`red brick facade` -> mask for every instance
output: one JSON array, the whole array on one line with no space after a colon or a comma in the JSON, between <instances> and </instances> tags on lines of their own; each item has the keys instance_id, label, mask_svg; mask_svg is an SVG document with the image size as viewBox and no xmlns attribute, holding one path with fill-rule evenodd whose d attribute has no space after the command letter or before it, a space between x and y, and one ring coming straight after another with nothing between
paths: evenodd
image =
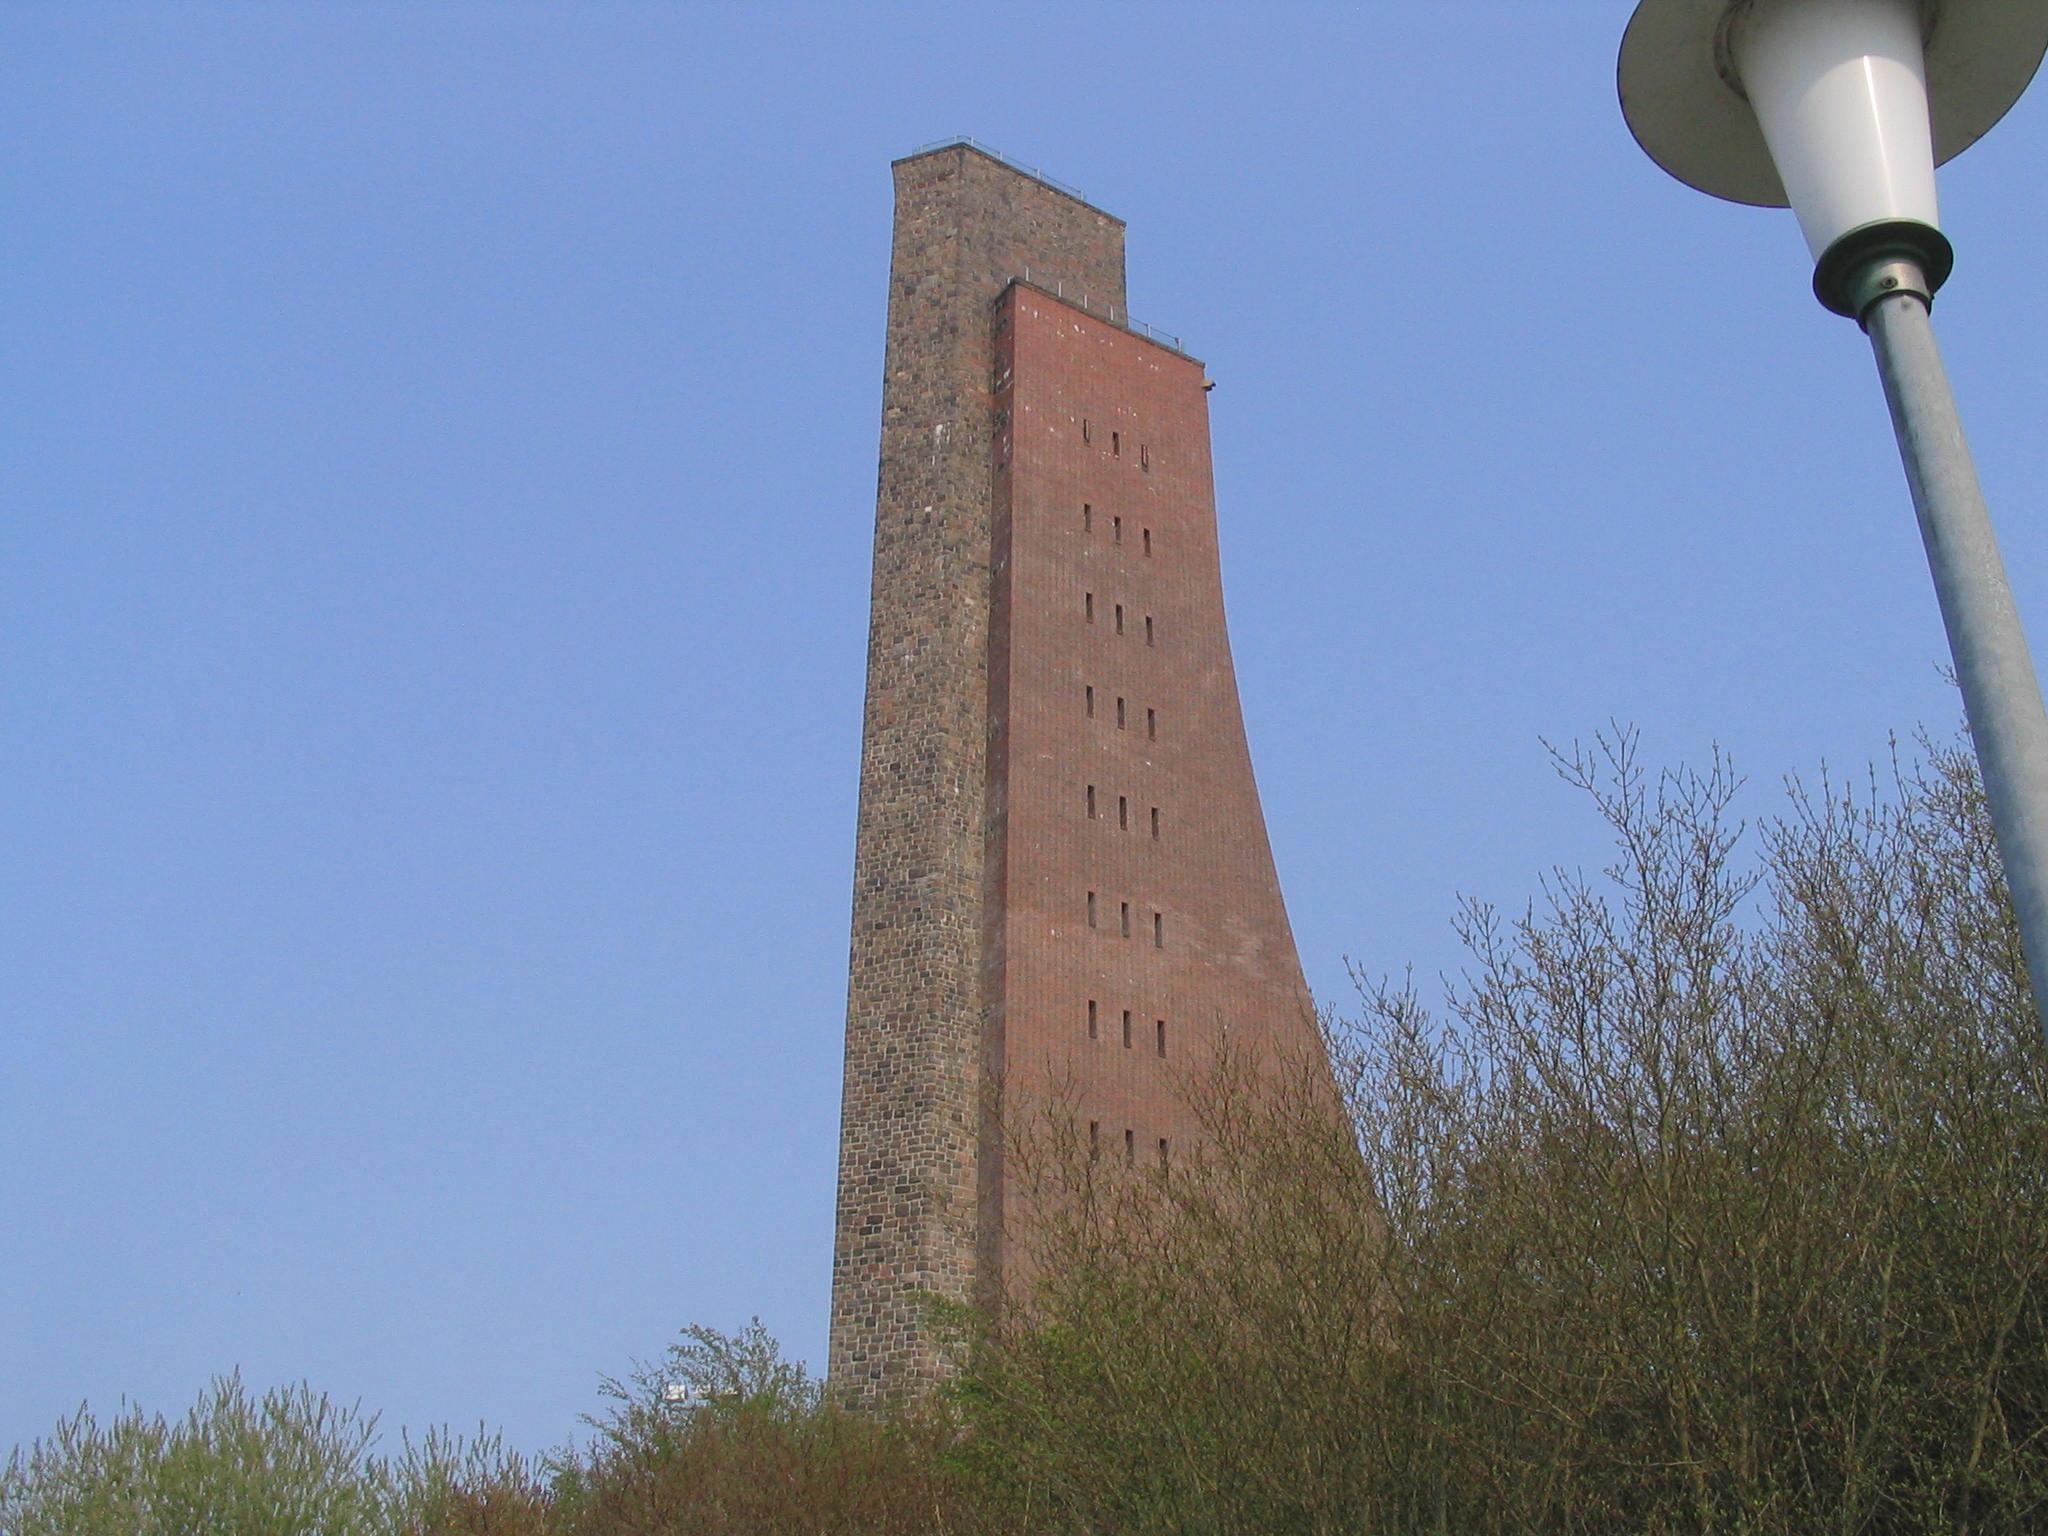
<instances>
[{"instance_id":1,"label":"red brick facade","mask_svg":"<svg viewBox=\"0 0 2048 1536\"><path fill-rule=\"evenodd\" d=\"M899 163L849 997L830 1378L856 1402L920 1386L941 1369L919 1315L919 1290L959 1299L1014 1260L1020 1216L1007 1198L1000 1127L983 1121L995 1081L1012 1107L1061 1086L1113 1156L1168 1157L1191 1134L1172 1085L1224 1041L1312 1045L1313 1026L1254 788L1224 624L1201 365L1124 327L1120 222L972 148L952 146Z\"/></svg>"},{"instance_id":2,"label":"red brick facade","mask_svg":"<svg viewBox=\"0 0 2048 1536\"><path fill-rule=\"evenodd\" d=\"M1059 1094L1093 1129L1104 1154L1155 1161L1193 1134L1175 1086L1227 1041L1313 1047L1312 1014L1275 874L1243 729L1224 619L1203 368L1191 359L1019 282L994 310L997 428L992 467L995 552L991 625L985 1068L1001 1070L1004 1104L1014 1110ZM997 1215L1011 1218L997 1139L984 1135L982 1263L1001 1267L1008 1248Z\"/></svg>"}]
</instances>

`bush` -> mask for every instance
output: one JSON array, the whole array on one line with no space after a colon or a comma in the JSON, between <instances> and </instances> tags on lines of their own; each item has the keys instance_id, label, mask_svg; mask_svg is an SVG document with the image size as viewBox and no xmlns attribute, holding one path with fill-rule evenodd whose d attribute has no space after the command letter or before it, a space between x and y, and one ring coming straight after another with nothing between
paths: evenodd
<instances>
[{"instance_id":1,"label":"bush","mask_svg":"<svg viewBox=\"0 0 2048 1536\"><path fill-rule=\"evenodd\" d=\"M85 1409L11 1462L0 1484L0 1536L546 1536L796 1536L800 1533L936 1533L960 1529L943 1460L948 1432L938 1418L911 1414L887 1421L855 1418L831 1406L801 1367L785 1362L758 1321L735 1337L691 1327L662 1364L603 1385L614 1406L593 1422L594 1439L535 1468L486 1434L467 1440L436 1432L387 1460L374 1454L375 1422L301 1386L252 1399L236 1377L222 1380L175 1426L131 1407L104 1428ZM668 1388L684 1383L694 1390L690 1402L671 1402Z\"/></svg>"},{"instance_id":2,"label":"bush","mask_svg":"<svg viewBox=\"0 0 2048 1536\"><path fill-rule=\"evenodd\" d=\"M58 1425L52 1437L14 1455L0 1481L0 1530L11 1536L125 1536L144 1533L219 1531L256 1536L376 1536L393 1530L399 1502L383 1467L368 1455L375 1423L302 1387L251 1398L237 1376L216 1381L182 1421L172 1424L131 1407L104 1427L85 1408Z\"/></svg>"},{"instance_id":3,"label":"bush","mask_svg":"<svg viewBox=\"0 0 2048 1536\"><path fill-rule=\"evenodd\" d=\"M1095 1158L1062 1105L1041 1105L1016 1147L1025 1207L1040 1213L1030 1269L995 1312L951 1312L962 1370L942 1399L878 1418L846 1414L755 1324L736 1336L693 1327L662 1361L611 1383L589 1442L535 1469L487 1438L430 1437L389 1462L372 1455L374 1423L303 1388L252 1398L229 1377L176 1426L129 1409L103 1429L82 1409L0 1477L0 1536L356 1536L677 1536L1333 1533L2007 1533L2048 1524L2048 1064L1970 753L1934 743L1888 794L1823 784L1746 839L1726 766L1650 780L1627 736L1558 759L1614 832L1615 861L1596 879L1560 870L1518 919L1469 904L1460 924L1472 960L1437 1016L1406 986L1362 981L1363 1017L1327 1021L1336 1092L1325 1064L1228 1057L1186 1087L1207 1143L1162 1171Z\"/></svg>"},{"instance_id":4,"label":"bush","mask_svg":"<svg viewBox=\"0 0 2048 1536\"><path fill-rule=\"evenodd\" d=\"M2042 1276L2048 1265L2046 1062L1970 754L1936 745L1888 798L1824 786L1760 832L1757 862L1743 866L1726 767L1648 781L1626 736L1559 760L1613 828L1617 858L1599 880L1559 871L1519 920L1473 904L1461 920L1472 963L1437 1020L1407 986L1365 985L1365 1018L1330 1029L1351 1132L1332 1136L1310 1072L1280 1090L1239 1062L1197 1090L1214 1151L1169 1177L1119 1178L1041 1128L1036 1167L1051 1220L1035 1285L974 1337L960 1397L974 1433L964 1458L986 1493L1046 1531L1761 1532L2021 1531L2048 1519L2048 1349Z\"/></svg>"},{"instance_id":5,"label":"bush","mask_svg":"<svg viewBox=\"0 0 2048 1536\"><path fill-rule=\"evenodd\" d=\"M774 1341L758 1321L736 1336L690 1327L660 1367L640 1367L628 1381L605 1383L614 1407L593 1423L598 1433L591 1446L558 1462L553 1531L565 1536L794 1536L842 1532L876 1536L929 1536L966 1527L941 1459L950 1431L938 1414L913 1410L888 1418L855 1416L830 1402L801 1366L783 1360ZM671 1384L689 1388L694 1406L678 1406L667 1399Z\"/></svg>"}]
</instances>

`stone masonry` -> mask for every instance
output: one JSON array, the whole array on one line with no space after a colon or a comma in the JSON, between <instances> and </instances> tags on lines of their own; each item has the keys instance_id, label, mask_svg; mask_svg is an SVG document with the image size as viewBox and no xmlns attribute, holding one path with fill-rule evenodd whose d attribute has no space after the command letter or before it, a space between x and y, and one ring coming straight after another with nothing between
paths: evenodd
<instances>
[{"instance_id":1,"label":"stone masonry","mask_svg":"<svg viewBox=\"0 0 2048 1536\"><path fill-rule=\"evenodd\" d=\"M993 417L989 311L1011 278L1026 269L1108 304L1123 305L1123 223L964 144L898 161L885 357L883 416L855 876L829 1372L837 1387L861 1401L933 1380L941 1366L923 1330L918 1291L965 1299L974 1278L982 1004L981 962L990 526L989 448Z\"/></svg>"},{"instance_id":2,"label":"stone masonry","mask_svg":"<svg viewBox=\"0 0 2048 1536\"><path fill-rule=\"evenodd\" d=\"M829 1373L834 1389L855 1404L922 1390L944 1370L924 1323L920 1292L958 1300L992 1287L1028 1244L1028 1218L1007 1197L996 1103L1064 1089L1107 1155L1166 1160L1191 1135L1172 1086L1227 1041L1314 1047L1313 1026L1254 787L1224 627L1203 368L1126 323L1122 222L972 146L956 144L898 161L854 898Z\"/></svg>"}]
</instances>

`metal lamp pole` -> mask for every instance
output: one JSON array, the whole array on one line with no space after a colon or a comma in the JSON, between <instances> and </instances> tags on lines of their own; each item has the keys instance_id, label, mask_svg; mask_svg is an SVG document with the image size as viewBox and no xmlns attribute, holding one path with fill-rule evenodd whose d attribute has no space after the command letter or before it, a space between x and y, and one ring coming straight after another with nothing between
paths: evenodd
<instances>
[{"instance_id":1,"label":"metal lamp pole","mask_svg":"<svg viewBox=\"0 0 2048 1536\"><path fill-rule=\"evenodd\" d=\"M1933 168L1974 142L2006 112L2031 80L2048 48L2048 0L1641 0L1624 38L1618 75L1623 111L1645 152L1680 180L1730 201L1794 208L1815 258L1814 291L1825 306L1862 324L1873 346L1925 546L2024 948L2039 1022L2048 1034L2048 715L1931 324L1931 299L1953 267L1953 252L1937 221Z\"/></svg>"},{"instance_id":2,"label":"metal lamp pole","mask_svg":"<svg viewBox=\"0 0 2048 1536\"><path fill-rule=\"evenodd\" d=\"M1866 270L1865 287L1893 282L1862 314L1878 363L1934 580L2044 1031L2048 1031L2048 719L2028 647L1930 322L1925 281L1915 263L1902 261Z\"/></svg>"}]
</instances>

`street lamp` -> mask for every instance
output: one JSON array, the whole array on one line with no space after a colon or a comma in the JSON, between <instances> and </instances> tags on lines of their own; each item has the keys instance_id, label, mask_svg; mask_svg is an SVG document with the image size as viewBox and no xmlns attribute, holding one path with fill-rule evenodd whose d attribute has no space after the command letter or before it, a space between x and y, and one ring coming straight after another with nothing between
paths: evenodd
<instances>
[{"instance_id":1,"label":"street lamp","mask_svg":"<svg viewBox=\"0 0 2048 1536\"><path fill-rule=\"evenodd\" d=\"M1730 201L1794 209L1814 259L1813 291L1826 308L1859 321L1873 345L1936 587L2044 1031L2048 1033L2048 716L1931 325L1930 302L1954 266L1952 248L1938 226L1934 168L1971 145L2004 115L2031 81L2048 47L2048 0L1640 0L1624 35L1617 74L1623 112L1639 144L1662 168L1693 187Z\"/></svg>"}]
</instances>

